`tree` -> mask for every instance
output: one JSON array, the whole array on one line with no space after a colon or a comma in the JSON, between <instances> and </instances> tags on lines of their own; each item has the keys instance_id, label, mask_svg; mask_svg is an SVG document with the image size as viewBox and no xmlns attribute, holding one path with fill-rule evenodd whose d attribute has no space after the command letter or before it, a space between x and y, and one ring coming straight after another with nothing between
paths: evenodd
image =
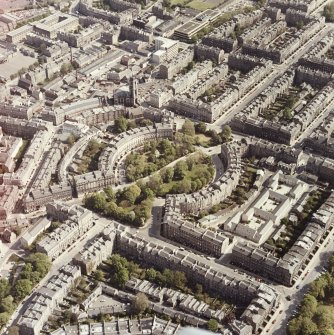
<instances>
[{"instance_id":1,"label":"tree","mask_svg":"<svg viewBox=\"0 0 334 335\"><path fill-rule=\"evenodd\" d=\"M301 335L311 335L315 332L317 331L317 327L315 323L309 318L305 317L304 316L301 320L300 328L299 333Z\"/></svg>"},{"instance_id":2,"label":"tree","mask_svg":"<svg viewBox=\"0 0 334 335\"><path fill-rule=\"evenodd\" d=\"M162 184L162 180L160 174L154 174L154 175L150 177L149 181L147 183L147 187L149 187L155 194L159 194L159 193L161 189Z\"/></svg>"},{"instance_id":3,"label":"tree","mask_svg":"<svg viewBox=\"0 0 334 335\"><path fill-rule=\"evenodd\" d=\"M7 279L3 278L1 278L0 281L0 301L4 298L9 295L10 291L10 285Z\"/></svg>"},{"instance_id":4,"label":"tree","mask_svg":"<svg viewBox=\"0 0 334 335\"><path fill-rule=\"evenodd\" d=\"M327 310L320 310L322 311L317 311L314 316L314 320L317 325L319 329L324 330L328 328L331 328L332 320L333 319L331 313Z\"/></svg>"},{"instance_id":5,"label":"tree","mask_svg":"<svg viewBox=\"0 0 334 335\"><path fill-rule=\"evenodd\" d=\"M324 7L324 11L323 14L328 22L333 22L334 20L334 2L332 2L328 4Z\"/></svg>"},{"instance_id":6,"label":"tree","mask_svg":"<svg viewBox=\"0 0 334 335\"><path fill-rule=\"evenodd\" d=\"M164 269L162 275L162 280L164 284L170 287L174 286L173 285L174 279L174 272L169 269Z\"/></svg>"},{"instance_id":7,"label":"tree","mask_svg":"<svg viewBox=\"0 0 334 335\"><path fill-rule=\"evenodd\" d=\"M205 133L207 129L207 127L205 123L204 122L200 122L195 125L195 129L197 133L205 134Z\"/></svg>"},{"instance_id":8,"label":"tree","mask_svg":"<svg viewBox=\"0 0 334 335\"><path fill-rule=\"evenodd\" d=\"M296 26L298 30L303 28L304 26L305 25L303 20L300 20L296 22Z\"/></svg>"},{"instance_id":9,"label":"tree","mask_svg":"<svg viewBox=\"0 0 334 335\"><path fill-rule=\"evenodd\" d=\"M119 214L120 209L119 208L115 202L111 202L107 203L105 208L104 210L104 214L109 217L112 217L117 218Z\"/></svg>"},{"instance_id":10,"label":"tree","mask_svg":"<svg viewBox=\"0 0 334 335\"><path fill-rule=\"evenodd\" d=\"M300 328L301 324L301 318L297 317L299 318L294 318L288 323L287 332L290 335L298 335L299 333Z\"/></svg>"},{"instance_id":11,"label":"tree","mask_svg":"<svg viewBox=\"0 0 334 335\"><path fill-rule=\"evenodd\" d=\"M175 184L174 185L172 189L172 192L176 194L189 193L190 193L192 189L192 185L191 181L187 179L182 179L184 180L181 180Z\"/></svg>"},{"instance_id":12,"label":"tree","mask_svg":"<svg viewBox=\"0 0 334 335\"><path fill-rule=\"evenodd\" d=\"M104 281L105 279L104 272L100 270L96 270L94 276L97 281Z\"/></svg>"},{"instance_id":13,"label":"tree","mask_svg":"<svg viewBox=\"0 0 334 335\"><path fill-rule=\"evenodd\" d=\"M27 69L23 67L24 68L22 68L18 71L18 75L21 76L27 72Z\"/></svg>"},{"instance_id":14,"label":"tree","mask_svg":"<svg viewBox=\"0 0 334 335\"><path fill-rule=\"evenodd\" d=\"M300 309L302 315L307 317L311 319L316 311L318 303L315 297L309 294L307 294L302 301Z\"/></svg>"},{"instance_id":15,"label":"tree","mask_svg":"<svg viewBox=\"0 0 334 335\"><path fill-rule=\"evenodd\" d=\"M180 161L176 163L174 167L174 179L177 180L182 180L185 176L188 169L188 167L185 161Z\"/></svg>"},{"instance_id":16,"label":"tree","mask_svg":"<svg viewBox=\"0 0 334 335\"><path fill-rule=\"evenodd\" d=\"M116 118L114 125L115 123L115 130L117 133L121 133L126 131L128 127L128 120L124 117L122 116L117 119Z\"/></svg>"},{"instance_id":17,"label":"tree","mask_svg":"<svg viewBox=\"0 0 334 335\"><path fill-rule=\"evenodd\" d=\"M286 107L283 111L283 115L284 119L289 120L293 119L292 118L292 109L288 107Z\"/></svg>"},{"instance_id":18,"label":"tree","mask_svg":"<svg viewBox=\"0 0 334 335\"><path fill-rule=\"evenodd\" d=\"M328 270L331 275L334 275L334 254L331 256L330 257L328 263Z\"/></svg>"},{"instance_id":19,"label":"tree","mask_svg":"<svg viewBox=\"0 0 334 335\"><path fill-rule=\"evenodd\" d=\"M149 126L153 125L153 122L151 120L147 119L142 119L142 121L141 119L139 123L141 127L145 126Z\"/></svg>"},{"instance_id":20,"label":"tree","mask_svg":"<svg viewBox=\"0 0 334 335\"><path fill-rule=\"evenodd\" d=\"M60 69L60 74L63 75L64 75L71 71L73 68L71 63L63 63Z\"/></svg>"},{"instance_id":21,"label":"tree","mask_svg":"<svg viewBox=\"0 0 334 335\"><path fill-rule=\"evenodd\" d=\"M232 131L230 127L231 126L225 125L223 128L222 134L222 138L224 142L226 142L230 140L232 135Z\"/></svg>"},{"instance_id":22,"label":"tree","mask_svg":"<svg viewBox=\"0 0 334 335\"><path fill-rule=\"evenodd\" d=\"M212 145L216 145L221 144L222 140L221 138L215 130L210 130L206 132L207 135L211 137L211 139Z\"/></svg>"},{"instance_id":23,"label":"tree","mask_svg":"<svg viewBox=\"0 0 334 335\"><path fill-rule=\"evenodd\" d=\"M202 294L203 292L203 286L202 285L197 283L195 287L195 293L198 294Z\"/></svg>"},{"instance_id":24,"label":"tree","mask_svg":"<svg viewBox=\"0 0 334 335\"><path fill-rule=\"evenodd\" d=\"M321 277L317 279L311 283L310 288L309 294L310 294L316 298L321 300L322 299L325 297L325 289L328 283L325 277L321 276Z\"/></svg>"},{"instance_id":25,"label":"tree","mask_svg":"<svg viewBox=\"0 0 334 335\"><path fill-rule=\"evenodd\" d=\"M31 254L26 260L27 263L30 263L33 267L34 271L38 272L40 274L40 278L43 278L50 270L52 265L50 260L46 254L42 253L33 253L35 254Z\"/></svg>"},{"instance_id":26,"label":"tree","mask_svg":"<svg viewBox=\"0 0 334 335\"><path fill-rule=\"evenodd\" d=\"M6 312L2 312L4 313L0 313L0 329L4 326L6 325L10 318L10 314Z\"/></svg>"},{"instance_id":27,"label":"tree","mask_svg":"<svg viewBox=\"0 0 334 335\"><path fill-rule=\"evenodd\" d=\"M183 289L184 289L187 283L187 279L184 273L180 271L176 271L174 272L173 281L173 285L178 288Z\"/></svg>"},{"instance_id":28,"label":"tree","mask_svg":"<svg viewBox=\"0 0 334 335\"><path fill-rule=\"evenodd\" d=\"M152 268L148 269L147 269L145 273L145 279L151 282L154 282L156 280L157 274L156 270Z\"/></svg>"},{"instance_id":29,"label":"tree","mask_svg":"<svg viewBox=\"0 0 334 335\"><path fill-rule=\"evenodd\" d=\"M8 330L8 335L19 335L19 328L16 326L11 326Z\"/></svg>"},{"instance_id":30,"label":"tree","mask_svg":"<svg viewBox=\"0 0 334 335\"><path fill-rule=\"evenodd\" d=\"M182 127L182 132L186 135L190 136L194 136L195 134L195 127L193 122L188 119L186 119Z\"/></svg>"},{"instance_id":31,"label":"tree","mask_svg":"<svg viewBox=\"0 0 334 335\"><path fill-rule=\"evenodd\" d=\"M217 320L213 319L210 319L207 324L208 331L209 330L213 332L217 332L218 328L218 324Z\"/></svg>"},{"instance_id":32,"label":"tree","mask_svg":"<svg viewBox=\"0 0 334 335\"><path fill-rule=\"evenodd\" d=\"M109 186L104 189L104 193L106 194L107 201L115 201L116 197L115 198L115 193L112 188L113 187Z\"/></svg>"},{"instance_id":33,"label":"tree","mask_svg":"<svg viewBox=\"0 0 334 335\"><path fill-rule=\"evenodd\" d=\"M74 144L76 140L75 136L71 133L68 137L66 141L66 142L70 147Z\"/></svg>"},{"instance_id":34,"label":"tree","mask_svg":"<svg viewBox=\"0 0 334 335\"><path fill-rule=\"evenodd\" d=\"M1 313L6 312L11 313L15 310L15 306L13 302L14 298L10 295L5 298L1 300L0 305L0 311Z\"/></svg>"},{"instance_id":35,"label":"tree","mask_svg":"<svg viewBox=\"0 0 334 335\"><path fill-rule=\"evenodd\" d=\"M128 201L132 204L134 204L136 200L140 195L141 193L141 189L136 185L131 185L131 186L127 188L123 194L123 198Z\"/></svg>"},{"instance_id":36,"label":"tree","mask_svg":"<svg viewBox=\"0 0 334 335\"><path fill-rule=\"evenodd\" d=\"M32 284L30 280L26 279L19 279L16 283L14 289L15 293L15 297L19 300L21 300L31 293L32 289Z\"/></svg>"},{"instance_id":37,"label":"tree","mask_svg":"<svg viewBox=\"0 0 334 335\"><path fill-rule=\"evenodd\" d=\"M138 293L134 298L132 302L132 310L134 313L135 314L142 314L149 306L149 302L147 296L143 293Z\"/></svg>"},{"instance_id":38,"label":"tree","mask_svg":"<svg viewBox=\"0 0 334 335\"><path fill-rule=\"evenodd\" d=\"M127 269L123 267L120 269L114 274L112 278L116 285L117 286L121 287L119 288L124 288L124 287L126 283L129 279L129 273Z\"/></svg>"},{"instance_id":39,"label":"tree","mask_svg":"<svg viewBox=\"0 0 334 335\"><path fill-rule=\"evenodd\" d=\"M47 48L46 44L44 43L43 43L39 46L38 51L38 52L43 54L46 50Z\"/></svg>"},{"instance_id":40,"label":"tree","mask_svg":"<svg viewBox=\"0 0 334 335\"><path fill-rule=\"evenodd\" d=\"M162 168L160 175L161 173L161 177L164 183L168 183L172 181L173 179L174 173L174 169L171 167L167 167L163 169Z\"/></svg>"},{"instance_id":41,"label":"tree","mask_svg":"<svg viewBox=\"0 0 334 335\"><path fill-rule=\"evenodd\" d=\"M106 207L107 203L105 196L105 194L101 193L96 193L92 195L87 197L84 201L86 207L97 211L104 211Z\"/></svg>"}]
</instances>

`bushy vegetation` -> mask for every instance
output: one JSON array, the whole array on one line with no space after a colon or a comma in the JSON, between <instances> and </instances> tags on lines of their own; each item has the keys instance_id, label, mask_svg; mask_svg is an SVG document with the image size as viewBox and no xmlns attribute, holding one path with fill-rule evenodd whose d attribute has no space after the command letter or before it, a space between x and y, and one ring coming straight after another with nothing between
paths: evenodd
<instances>
[{"instance_id":1,"label":"bushy vegetation","mask_svg":"<svg viewBox=\"0 0 334 335\"><path fill-rule=\"evenodd\" d=\"M309 221L312 215L321 205L325 201L329 194L318 190L311 193L305 204L302 212L298 216L298 221L292 221L287 218L283 218L280 223L283 224L287 227L285 231L276 242L271 239L267 241L269 244L275 247L275 251L278 257L282 257L292 246L298 238L305 228Z\"/></svg>"},{"instance_id":2,"label":"bushy vegetation","mask_svg":"<svg viewBox=\"0 0 334 335\"><path fill-rule=\"evenodd\" d=\"M126 176L129 181L134 181L152 174L177 159L186 155L194 150L193 146L186 143L177 141L173 142L167 139L159 139L159 140L146 142L143 149L143 151L130 153L126 158L125 162Z\"/></svg>"},{"instance_id":3,"label":"bushy vegetation","mask_svg":"<svg viewBox=\"0 0 334 335\"><path fill-rule=\"evenodd\" d=\"M94 273L96 279L97 279L96 274L99 273L98 276L100 278L103 272L102 278L113 286L119 288L123 289L127 281L131 278L136 278L143 279L156 284L162 287L166 287L179 290L185 293L194 295L198 300L203 301L210 305L214 309L220 309L224 307L232 311L231 307L216 297L212 297L203 291L202 285L195 283L187 278L184 272L178 271L173 271L167 268L162 271L160 271L154 268L144 268L135 262L127 260L127 259L117 254L113 254L107 261L105 261L101 268ZM144 311L141 307L140 312Z\"/></svg>"},{"instance_id":4,"label":"bushy vegetation","mask_svg":"<svg viewBox=\"0 0 334 335\"><path fill-rule=\"evenodd\" d=\"M328 4L324 7L324 11L323 14L328 22L334 22L334 3L332 0L332 2Z\"/></svg>"},{"instance_id":5,"label":"bushy vegetation","mask_svg":"<svg viewBox=\"0 0 334 335\"><path fill-rule=\"evenodd\" d=\"M115 120L113 129L112 130L118 134L137 127L149 126L153 124L153 122L147 119L142 119L137 121L128 119L123 116L121 116Z\"/></svg>"},{"instance_id":6,"label":"bushy vegetation","mask_svg":"<svg viewBox=\"0 0 334 335\"><path fill-rule=\"evenodd\" d=\"M329 271L311 283L309 294L306 294L300 306L298 315L289 322L288 327L288 335L332 335L334 332L334 254L330 258L328 266Z\"/></svg>"},{"instance_id":7,"label":"bushy vegetation","mask_svg":"<svg viewBox=\"0 0 334 335\"><path fill-rule=\"evenodd\" d=\"M81 174L85 173L89 171L94 171L98 169L98 160L101 153L104 148L105 148L106 144L101 142L99 142L95 139L91 139L83 153L80 164L78 166L78 173Z\"/></svg>"},{"instance_id":8,"label":"bushy vegetation","mask_svg":"<svg viewBox=\"0 0 334 335\"><path fill-rule=\"evenodd\" d=\"M19 302L31 293L33 288L49 271L51 267L51 262L45 254L39 253L35 253L28 256L24 261L23 267L14 285L12 280L8 280L4 278L0 279L0 329L7 323L11 315L14 311Z\"/></svg>"},{"instance_id":9,"label":"bushy vegetation","mask_svg":"<svg viewBox=\"0 0 334 335\"><path fill-rule=\"evenodd\" d=\"M214 174L214 169L211 162L211 157L199 153L191 156L184 160L177 162L174 167L168 167L163 169L158 173L150 177L147 182L139 182L116 192L110 187L101 192L95 193L85 197L84 202L86 207L107 217L126 223L137 226L142 226L150 218L153 204L153 198L156 196L163 196L169 193L190 193L198 190L211 181Z\"/></svg>"},{"instance_id":10,"label":"bushy vegetation","mask_svg":"<svg viewBox=\"0 0 334 335\"><path fill-rule=\"evenodd\" d=\"M141 188L137 185L132 185L125 189L114 192L111 187L106 188L104 191L87 196L84 201L86 207L107 217L109 217L122 222L132 224L136 226L140 226L144 224L151 215L154 194L146 192L146 190Z\"/></svg>"}]
</instances>

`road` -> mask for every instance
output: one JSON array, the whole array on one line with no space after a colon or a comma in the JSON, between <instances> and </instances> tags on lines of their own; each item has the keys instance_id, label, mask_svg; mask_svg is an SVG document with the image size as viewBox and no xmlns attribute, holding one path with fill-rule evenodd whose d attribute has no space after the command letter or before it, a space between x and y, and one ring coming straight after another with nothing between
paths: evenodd
<instances>
[{"instance_id":1,"label":"road","mask_svg":"<svg viewBox=\"0 0 334 335\"><path fill-rule=\"evenodd\" d=\"M78 239L76 243L60 255L57 259L53 261L51 270L48 274L34 289L34 291L43 286L48 280L51 277L63 266L69 263L76 254L83 249L84 245L90 240L103 231L106 226L111 222L105 219L101 219L96 216L94 218L96 223L84 236ZM20 315L22 315L27 308L31 302L31 296L30 296L20 304L14 313L7 325L9 327L15 324L18 320Z\"/></svg>"},{"instance_id":2,"label":"road","mask_svg":"<svg viewBox=\"0 0 334 335\"><path fill-rule=\"evenodd\" d=\"M328 24L318 33L310 39L300 48L283 63L278 65L274 63L272 72L265 78L260 82L249 92L228 110L216 121L212 125L215 127L219 126L220 127L225 124L229 123L236 114L246 108L248 104L266 88L271 84L286 71L311 47L315 44L319 42L323 37L327 35L329 31L333 29L334 24ZM210 125L207 126L210 128Z\"/></svg>"},{"instance_id":3,"label":"road","mask_svg":"<svg viewBox=\"0 0 334 335\"><path fill-rule=\"evenodd\" d=\"M275 324L269 324L263 329L262 335L268 334L277 335L286 335L286 327L290 318L296 310L304 296L307 293L310 283L314 281L321 273L323 268L326 264L330 255L334 252L334 243L326 243L328 242L332 242L334 237L334 228L332 230L325 240L319 248L315 255L307 266L294 286L290 288L280 285L275 288L283 295L282 303L279 309L283 311L280 315L278 310L275 316L276 321ZM291 302L283 298L289 295L291 296Z\"/></svg>"}]
</instances>

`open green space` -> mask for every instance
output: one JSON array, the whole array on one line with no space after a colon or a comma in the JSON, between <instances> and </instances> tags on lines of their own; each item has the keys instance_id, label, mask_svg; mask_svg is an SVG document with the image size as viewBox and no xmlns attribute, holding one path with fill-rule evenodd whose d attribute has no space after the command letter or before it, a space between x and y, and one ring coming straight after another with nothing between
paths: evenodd
<instances>
[{"instance_id":1,"label":"open green space","mask_svg":"<svg viewBox=\"0 0 334 335\"><path fill-rule=\"evenodd\" d=\"M200 153L194 153L187 158L176 163L174 167L167 167L150 177L147 182L140 181L115 193L111 187L106 188L104 191L95 193L87 196L84 200L85 206L90 209L103 215L125 223L137 226L142 226L150 218L154 196L164 196L169 193L190 193L198 190L205 186L212 180L214 173L214 169L211 161L211 157Z\"/></svg>"},{"instance_id":2,"label":"open green space","mask_svg":"<svg viewBox=\"0 0 334 335\"><path fill-rule=\"evenodd\" d=\"M303 231L305 227L309 222L311 218L313 213L317 211L327 198L329 194L323 191L318 190L312 192L307 200L302 212L298 216L297 221L292 221L287 218L283 218L280 223L285 225L286 229L276 241L270 239L266 242L274 247L275 247L276 256L281 257L289 250L296 241Z\"/></svg>"},{"instance_id":3,"label":"open green space","mask_svg":"<svg viewBox=\"0 0 334 335\"><path fill-rule=\"evenodd\" d=\"M81 174L86 173L86 172L98 170L98 160L100 155L102 151L106 146L106 144L104 143L98 142L97 140L93 139L91 139L83 153L83 155L81 159L81 161L78 165L77 173Z\"/></svg>"},{"instance_id":4,"label":"open green space","mask_svg":"<svg viewBox=\"0 0 334 335\"><path fill-rule=\"evenodd\" d=\"M203 11L207 9L212 9L218 6L219 4L220 3L208 1L204 0L203 1L199 0L193 0L187 4L187 7L192 8L196 10Z\"/></svg>"},{"instance_id":5,"label":"open green space","mask_svg":"<svg viewBox=\"0 0 334 335\"><path fill-rule=\"evenodd\" d=\"M6 324L9 320L11 315L15 310L21 301L32 292L34 286L38 284L45 276L51 268L51 262L45 254L39 253L35 253L28 256L22 262L22 259L18 258L16 263L13 268L10 279L0 278L0 331Z\"/></svg>"},{"instance_id":6,"label":"open green space","mask_svg":"<svg viewBox=\"0 0 334 335\"><path fill-rule=\"evenodd\" d=\"M309 291L304 297L299 307L297 316L289 321L288 328L288 335L334 335L334 255L332 255L329 260L328 265L328 271L311 283Z\"/></svg>"},{"instance_id":7,"label":"open green space","mask_svg":"<svg viewBox=\"0 0 334 335\"><path fill-rule=\"evenodd\" d=\"M229 313L233 313L233 307L216 297L211 296L203 289L202 285L188 279L183 271L173 271L167 268L162 271L156 268L146 268L139 264L133 260L129 260L117 254L113 254L108 260L104 262L94 274L95 279L99 281L104 281L117 288L123 289L127 281L131 278L137 278L154 283L162 287L166 287L178 290L184 293L194 295L196 299L204 302L210 305L211 308L217 310L223 309Z\"/></svg>"}]
</instances>

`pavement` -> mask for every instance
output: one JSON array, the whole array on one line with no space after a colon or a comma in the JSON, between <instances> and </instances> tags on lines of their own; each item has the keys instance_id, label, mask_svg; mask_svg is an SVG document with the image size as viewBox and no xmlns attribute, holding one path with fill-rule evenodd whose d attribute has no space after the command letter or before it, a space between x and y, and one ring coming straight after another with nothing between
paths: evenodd
<instances>
[{"instance_id":1,"label":"pavement","mask_svg":"<svg viewBox=\"0 0 334 335\"><path fill-rule=\"evenodd\" d=\"M261 81L235 104L228 110L216 121L212 125L215 127L219 127L230 122L236 114L243 110L250 102L266 88L271 84L286 71L310 48L317 43L333 29L334 24L327 24L324 28L310 39L300 48L293 54L282 64L274 64L273 68L271 73ZM210 129L212 126L208 125Z\"/></svg>"},{"instance_id":2,"label":"pavement","mask_svg":"<svg viewBox=\"0 0 334 335\"><path fill-rule=\"evenodd\" d=\"M299 278L296 282L293 287L287 287L280 285L275 287L282 295L282 299L281 304L275 316L274 317L275 323L268 324L262 331L261 335L269 334L272 335L286 335L286 328L288 323L292 316L296 311L301 301L308 290L311 283L323 272L323 268L327 265L328 259L334 251L334 229L333 229L326 238ZM291 295L291 301L286 300L287 295ZM278 313L281 309L282 313Z\"/></svg>"},{"instance_id":3,"label":"pavement","mask_svg":"<svg viewBox=\"0 0 334 335\"><path fill-rule=\"evenodd\" d=\"M107 219L99 218L95 215L94 219L96 223L91 229L87 232L72 246L64 252L57 258L52 262L52 267L50 271L47 276L43 278L39 284L34 288L33 292L44 285L48 280L51 277L63 266L69 263L69 262L78 252L82 250L85 244L103 231L106 226L111 223ZM24 300L18 307L12 316L7 326L8 327L12 326L17 322L19 318L24 312L28 307L31 302L31 295Z\"/></svg>"}]
</instances>

